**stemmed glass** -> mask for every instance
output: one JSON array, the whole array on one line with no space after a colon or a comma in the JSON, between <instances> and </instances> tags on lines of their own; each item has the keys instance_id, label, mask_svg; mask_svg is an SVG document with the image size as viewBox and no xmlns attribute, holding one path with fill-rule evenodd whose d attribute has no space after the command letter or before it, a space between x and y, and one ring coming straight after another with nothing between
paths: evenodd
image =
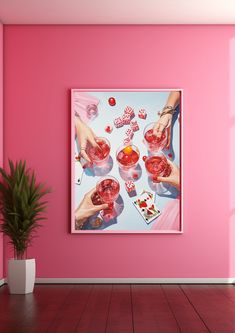
<instances>
[{"instance_id":1,"label":"stemmed glass","mask_svg":"<svg viewBox=\"0 0 235 333\"><path fill-rule=\"evenodd\" d=\"M102 203L106 203L108 204L108 208L102 211L101 214L104 219L106 222L116 217L118 213L118 204L115 203L119 195L120 189L120 185L117 179L112 176L108 175L104 177L103 177L97 182L96 189L96 196L98 196L99 200L98 199L98 204L100 204L100 200Z\"/></svg>"},{"instance_id":2,"label":"stemmed glass","mask_svg":"<svg viewBox=\"0 0 235 333\"><path fill-rule=\"evenodd\" d=\"M110 152L110 143L107 138L101 137L97 137L95 140L99 147L100 148L94 147L89 144L86 150L87 153L93 163L98 166L105 164L105 162L107 162L109 158Z\"/></svg>"},{"instance_id":3,"label":"stemmed glass","mask_svg":"<svg viewBox=\"0 0 235 333\"><path fill-rule=\"evenodd\" d=\"M130 145L124 145L118 148L116 154L116 158L119 165L122 169L126 169L127 170L136 166L138 162L140 153L139 152L138 148L134 145L132 144Z\"/></svg>"},{"instance_id":4,"label":"stemmed glass","mask_svg":"<svg viewBox=\"0 0 235 333\"><path fill-rule=\"evenodd\" d=\"M167 143L167 131L165 131L163 132L161 137L159 139L153 132L153 128L155 123L150 123L145 127L143 135L144 135L144 143L149 151L152 153L155 153L164 149Z\"/></svg>"},{"instance_id":5,"label":"stemmed glass","mask_svg":"<svg viewBox=\"0 0 235 333\"><path fill-rule=\"evenodd\" d=\"M154 155L147 157L145 161L145 167L150 180L155 186L156 192L161 195L162 194L168 191L168 187L157 180L159 176L164 177L168 177L171 173L171 168L167 161L167 160L164 154L160 152Z\"/></svg>"},{"instance_id":6,"label":"stemmed glass","mask_svg":"<svg viewBox=\"0 0 235 333\"><path fill-rule=\"evenodd\" d=\"M107 203L109 204L114 202L118 197L120 189L120 185L117 179L112 176L108 175L106 176L101 178L97 183L96 188L97 192L101 199L103 203Z\"/></svg>"}]
</instances>

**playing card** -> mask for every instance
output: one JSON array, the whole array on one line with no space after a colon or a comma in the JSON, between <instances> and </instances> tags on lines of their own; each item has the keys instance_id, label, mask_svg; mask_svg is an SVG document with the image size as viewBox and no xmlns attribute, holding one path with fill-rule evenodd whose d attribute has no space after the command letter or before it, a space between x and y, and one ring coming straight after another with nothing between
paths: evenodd
<instances>
[{"instance_id":1,"label":"playing card","mask_svg":"<svg viewBox=\"0 0 235 333\"><path fill-rule=\"evenodd\" d=\"M158 209L153 200L153 194L147 191L143 193L133 202L133 203L136 208L139 212L147 224L151 223L154 220L161 214L160 210Z\"/></svg>"},{"instance_id":2,"label":"playing card","mask_svg":"<svg viewBox=\"0 0 235 333\"><path fill-rule=\"evenodd\" d=\"M153 201L154 203L155 201L155 192L149 190L143 189L141 195L145 193L149 195L149 196Z\"/></svg>"},{"instance_id":3,"label":"playing card","mask_svg":"<svg viewBox=\"0 0 235 333\"><path fill-rule=\"evenodd\" d=\"M79 160L75 160L75 174L74 172L75 176L75 184L80 185L81 183L84 170L82 166L80 161Z\"/></svg>"}]
</instances>

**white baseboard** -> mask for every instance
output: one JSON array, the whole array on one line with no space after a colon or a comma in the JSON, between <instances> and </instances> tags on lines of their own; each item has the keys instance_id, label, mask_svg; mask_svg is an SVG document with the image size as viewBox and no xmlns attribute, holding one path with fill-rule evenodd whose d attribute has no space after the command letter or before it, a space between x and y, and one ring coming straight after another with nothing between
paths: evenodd
<instances>
[{"instance_id":1,"label":"white baseboard","mask_svg":"<svg viewBox=\"0 0 235 333\"><path fill-rule=\"evenodd\" d=\"M235 283L235 278L36 278L36 283L45 284L231 284ZM0 279L0 286L7 283L7 279Z\"/></svg>"},{"instance_id":2,"label":"white baseboard","mask_svg":"<svg viewBox=\"0 0 235 333\"><path fill-rule=\"evenodd\" d=\"M36 278L36 283L47 284L56 284L54 283L61 284L230 284L235 283L235 278Z\"/></svg>"}]
</instances>

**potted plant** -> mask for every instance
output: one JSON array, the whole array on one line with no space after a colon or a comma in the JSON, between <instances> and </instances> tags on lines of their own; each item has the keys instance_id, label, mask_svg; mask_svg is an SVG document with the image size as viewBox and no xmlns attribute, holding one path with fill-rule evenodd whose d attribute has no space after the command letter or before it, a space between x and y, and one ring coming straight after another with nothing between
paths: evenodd
<instances>
[{"instance_id":1,"label":"potted plant","mask_svg":"<svg viewBox=\"0 0 235 333\"><path fill-rule=\"evenodd\" d=\"M14 259L10 259L8 263L8 283L11 294L25 294L33 292L35 280L35 259L27 259L27 249L31 244L32 239L35 235L35 232L40 225L40 221L46 219L43 215L48 202L40 200L51 191L42 184L36 182L35 172L27 169L25 160L14 163L9 159L9 173L0 167L0 208L1 220L0 229L9 239L9 243L13 246L14 252Z\"/></svg>"}]
</instances>

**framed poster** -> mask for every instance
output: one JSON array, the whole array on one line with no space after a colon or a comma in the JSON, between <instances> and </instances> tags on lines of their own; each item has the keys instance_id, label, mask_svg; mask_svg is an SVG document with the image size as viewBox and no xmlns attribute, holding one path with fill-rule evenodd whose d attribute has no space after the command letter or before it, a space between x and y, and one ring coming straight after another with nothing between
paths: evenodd
<instances>
[{"instance_id":1,"label":"framed poster","mask_svg":"<svg viewBox=\"0 0 235 333\"><path fill-rule=\"evenodd\" d=\"M76 89L71 89L71 232L80 234L97 233L183 233L182 182L182 89Z\"/></svg>"}]
</instances>

